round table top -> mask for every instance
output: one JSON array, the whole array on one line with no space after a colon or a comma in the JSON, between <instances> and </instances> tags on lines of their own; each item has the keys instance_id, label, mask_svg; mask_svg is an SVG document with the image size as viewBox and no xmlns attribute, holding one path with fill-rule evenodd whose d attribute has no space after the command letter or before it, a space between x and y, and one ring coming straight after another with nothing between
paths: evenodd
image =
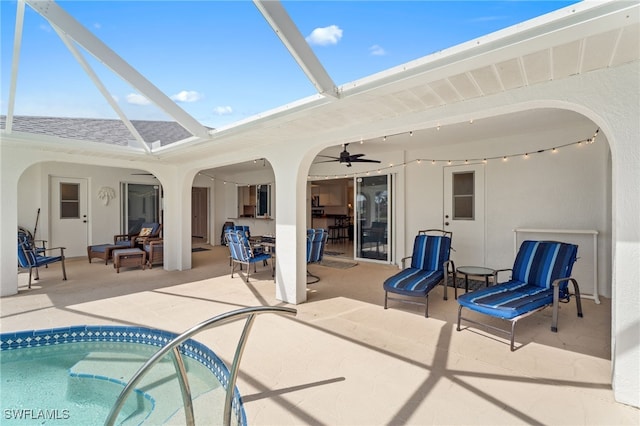
<instances>
[{"instance_id":1,"label":"round table top","mask_svg":"<svg viewBox=\"0 0 640 426\"><path fill-rule=\"evenodd\" d=\"M494 274L494 269L484 267L472 266L461 266L456 269L459 273L467 275L482 276L489 276Z\"/></svg>"}]
</instances>

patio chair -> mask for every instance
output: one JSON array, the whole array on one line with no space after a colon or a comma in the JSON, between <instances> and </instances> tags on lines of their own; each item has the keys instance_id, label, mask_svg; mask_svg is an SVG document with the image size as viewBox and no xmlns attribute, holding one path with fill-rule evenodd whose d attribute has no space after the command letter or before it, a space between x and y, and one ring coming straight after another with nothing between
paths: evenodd
<instances>
[{"instance_id":1,"label":"patio chair","mask_svg":"<svg viewBox=\"0 0 640 426\"><path fill-rule=\"evenodd\" d=\"M429 292L438 284L442 282L444 286L444 300L447 300L448 275L456 270L450 256L452 232L437 229L421 230L415 238L412 255L401 259L402 265L402 270L384 281L383 287L385 291L384 309L388 308L388 300L392 300L407 303L425 305L425 317L428 317L428 302ZM404 296L401 298L389 297L388 292ZM411 267L405 268L406 259L411 259ZM419 302L406 297L425 299Z\"/></svg>"},{"instance_id":2,"label":"patio chair","mask_svg":"<svg viewBox=\"0 0 640 426\"><path fill-rule=\"evenodd\" d=\"M146 253L146 263L150 270L154 264L163 263L163 239L153 239L149 238L144 241L143 245L143 249Z\"/></svg>"},{"instance_id":3,"label":"patio chair","mask_svg":"<svg viewBox=\"0 0 640 426\"><path fill-rule=\"evenodd\" d=\"M141 226L138 232L134 233L120 234L114 236L114 244L123 248L128 247L132 248L138 246L142 246L145 238L158 238L162 229L162 224L155 222L144 222Z\"/></svg>"},{"instance_id":4,"label":"patio chair","mask_svg":"<svg viewBox=\"0 0 640 426\"><path fill-rule=\"evenodd\" d=\"M259 253L254 252L252 247L243 231L228 230L226 233L227 243L230 252L231 268L231 277L232 279L237 264L247 266L247 271L245 280L248 284L250 273L250 267L253 263L254 268L254 272L256 272L256 263L261 262L265 263L272 258L271 254L263 252ZM272 277L274 272L274 271L272 262Z\"/></svg>"},{"instance_id":5,"label":"patio chair","mask_svg":"<svg viewBox=\"0 0 640 426\"><path fill-rule=\"evenodd\" d=\"M251 238L250 227L251 226L245 225L234 225L233 228L236 231L242 231L246 237L247 239Z\"/></svg>"},{"instance_id":6,"label":"patio chair","mask_svg":"<svg viewBox=\"0 0 640 426\"><path fill-rule=\"evenodd\" d=\"M513 268L496 270L493 282L497 282L498 272L513 271L509 281L462 295L457 299L459 304L457 330L460 331L461 319L510 336L510 350L514 351L515 328L517 321L552 305L553 309L551 331L557 333L558 309L559 302L568 303L572 295L568 289L568 283L572 282L576 299L578 317L583 317L578 282L570 276L577 254L577 245L551 241L527 241L522 243L516 257ZM510 331L461 316L464 308L492 317L503 319L512 322Z\"/></svg>"},{"instance_id":7,"label":"patio chair","mask_svg":"<svg viewBox=\"0 0 640 426\"><path fill-rule=\"evenodd\" d=\"M64 247L59 247L44 249L35 248L32 244L28 236L18 233L18 265L22 268L29 269L29 275L28 288L31 288L31 284L33 272L35 268L35 280L39 280L38 267L48 265L57 262L61 262L63 276L63 280L67 280L65 265ZM59 250L60 256L47 256L43 253Z\"/></svg>"},{"instance_id":8,"label":"patio chair","mask_svg":"<svg viewBox=\"0 0 640 426\"><path fill-rule=\"evenodd\" d=\"M323 260L324 250L329 236L329 232L321 228L316 229L307 229L307 264L315 263L319 263ZM307 276L312 278L310 282L308 279L307 284L313 284L319 282L321 277L311 274L307 269Z\"/></svg>"}]
</instances>

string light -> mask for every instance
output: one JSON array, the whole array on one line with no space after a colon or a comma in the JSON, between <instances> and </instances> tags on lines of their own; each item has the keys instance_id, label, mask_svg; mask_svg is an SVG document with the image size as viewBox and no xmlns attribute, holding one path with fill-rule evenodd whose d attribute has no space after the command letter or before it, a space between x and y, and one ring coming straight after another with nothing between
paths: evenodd
<instances>
[{"instance_id":1,"label":"string light","mask_svg":"<svg viewBox=\"0 0 640 426\"><path fill-rule=\"evenodd\" d=\"M438 163L445 163L449 165L453 163L460 163L469 164L480 163L487 164L491 160L495 160L502 159L502 161L508 161L509 158L520 157L527 160L531 155L538 154L542 154L548 151L554 154L558 152L559 149L575 145L579 146L583 144L592 144L594 143L599 132L599 128L592 137L586 139L557 146L550 149L549 148L512 154L502 155L491 157L487 157L472 159L451 159L447 160L437 159L426 159L422 158L409 161L395 165L391 164L387 167L375 170L378 173L382 173L383 170L401 166L405 166L414 162L419 164L423 161L430 161L432 165L436 165ZM371 171L365 171L363 172L358 172L348 175L352 177L363 174L370 175ZM319 176L312 176L316 178Z\"/></svg>"}]
</instances>

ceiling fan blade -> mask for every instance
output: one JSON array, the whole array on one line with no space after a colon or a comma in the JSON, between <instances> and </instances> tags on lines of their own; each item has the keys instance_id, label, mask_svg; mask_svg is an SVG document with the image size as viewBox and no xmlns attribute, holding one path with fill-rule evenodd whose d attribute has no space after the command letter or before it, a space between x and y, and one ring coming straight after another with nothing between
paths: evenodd
<instances>
[{"instance_id":1,"label":"ceiling fan blade","mask_svg":"<svg viewBox=\"0 0 640 426\"><path fill-rule=\"evenodd\" d=\"M350 155L349 157L351 161L355 160L365 155L366 154L353 154L355 155Z\"/></svg>"},{"instance_id":2,"label":"ceiling fan blade","mask_svg":"<svg viewBox=\"0 0 640 426\"><path fill-rule=\"evenodd\" d=\"M335 160L339 160L340 157L331 156L323 155L317 155L317 157L321 157L330 158Z\"/></svg>"},{"instance_id":3,"label":"ceiling fan blade","mask_svg":"<svg viewBox=\"0 0 640 426\"><path fill-rule=\"evenodd\" d=\"M314 164L324 163L333 162L337 162L340 160L338 159L330 159L332 160L316 161L315 160Z\"/></svg>"},{"instance_id":4,"label":"ceiling fan blade","mask_svg":"<svg viewBox=\"0 0 640 426\"><path fill-rule=\"evenodd\" d=\"M357 158L350 161L355 162L360 162L377 163L381 163L381 161L379 160L373 160L367 159Z\"/></svg>"}]
</instances>

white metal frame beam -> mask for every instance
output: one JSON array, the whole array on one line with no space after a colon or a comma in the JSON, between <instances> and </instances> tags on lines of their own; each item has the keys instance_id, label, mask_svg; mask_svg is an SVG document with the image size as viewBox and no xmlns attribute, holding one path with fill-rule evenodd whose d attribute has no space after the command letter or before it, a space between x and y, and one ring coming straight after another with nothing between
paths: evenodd
<instances>
[{"instance_id":1,"label":"white metal frame beam","mask_svg":"<svg viewBox=\"0 0 640 426\"><path fill-rule=\"evenodd\" d=\"M253 0L256 6L284 44L320 94L326 96L339 97L338 89L329 75L302 35L297 27L279 1L269 0Z\"/></svg>"},{"instance_id":2,"label":"white metal frame beam","mask_svg":"<svg viewBox=\"0 0 640 426\"><path fill-rule=\"evenodd\" d=\"M102 82L75 46L72 40L56 26L52 24L55 31L94 83L103 96L118 115L124 124L144 151L151 154L151 149L136 129L110 94Z\"/></svg>"},{"instance_id":3,"label":"white metal frame beam","mask_svg":"<svg viewBox=\"0 0 640 426\"><path fill-rule=\"evenodd\" d=\"M23 0L19 0L17 4L16 23L14 35L14 47L12 61L11 78L9 90L8 106L5 127L7 134L12 132L13 117L15 104L15 96L18 74L19 62L23 29L25 4Z\"/></svg>"},{"instance_id":4,"label":"white metal frame beam","mask_svg":"<svg viewBox=\"0 0 640 426\"><path fill-rule=\"evenodd\" d=\"M114 72L130 84L143 95L165 112L175 119L178 123L195 136L204 138L208 138L208 129L201 124L194 118L181 108L172 100L100 40L78 22L52 0L25 0L25 2L50 23L76 42L103 63Z\"/></svg>"}]
</instances>

